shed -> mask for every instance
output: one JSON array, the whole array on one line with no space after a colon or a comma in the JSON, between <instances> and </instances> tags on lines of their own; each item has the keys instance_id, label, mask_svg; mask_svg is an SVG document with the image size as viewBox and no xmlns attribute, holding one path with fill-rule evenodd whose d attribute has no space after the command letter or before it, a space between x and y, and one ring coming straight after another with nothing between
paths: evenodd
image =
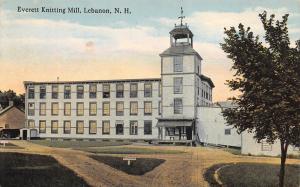
<instances>
[{"instance_id":1,"label":"shed","mask_svg":"<svg viewBox=\"0 0 300 187\"><path fill-rule=\"evenodd\" d=\"M19 136L20 134L20 129L24 128L25 124L25 115L24 111L15 106L11 105L7 107L0 111L0 137L3 138L15 138Z\"/></svg>"}]
</instances>

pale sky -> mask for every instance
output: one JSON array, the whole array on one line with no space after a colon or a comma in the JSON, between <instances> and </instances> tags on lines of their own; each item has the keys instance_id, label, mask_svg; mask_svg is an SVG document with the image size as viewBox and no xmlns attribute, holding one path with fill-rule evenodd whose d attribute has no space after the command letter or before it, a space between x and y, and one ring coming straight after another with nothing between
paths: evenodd
<instances>
[{"instance_id":1,"label":"pale sky","mask_svg":"<svg viewBox=\"0 0 300 187\"><path fill-rule=\"evenodd\" d=\"M185 20L194 34L194 47L203 58L203 63L202 73L212 79L216 86L213 92L213 101L222 101L234 95L224 83L227 80L232 78L231 61L221 49L219 43L224 41L223 27L236 26L240 23L251 27L255 34L259 34L263 40L263 29L258 14L266 10L270 13L274 13L279 20L285 13L290 13L288 25L291 42L294 46L294 40L300 39L300 0L255 0L249 1L233 0L127 0L21 0L0 0L0 90L12 89L20 93L24 93L23 81L53 81L58 77L62 80L91 80L133 78L160 78L160 59L159 54L169 47L169 32L174 26L180 13L180 5L184 10ZM25 8L45 7L60 8L74 7L87 8L130 8L131 15L119 14L121 15L109 14L102 15L90 14L17 13L18 6Z\"/></svg>"}]
</instances>

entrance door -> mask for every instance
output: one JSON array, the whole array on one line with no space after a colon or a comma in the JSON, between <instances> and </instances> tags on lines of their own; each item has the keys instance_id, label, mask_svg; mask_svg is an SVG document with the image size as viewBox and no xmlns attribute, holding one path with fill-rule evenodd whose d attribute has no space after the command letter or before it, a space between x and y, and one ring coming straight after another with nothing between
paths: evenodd
<instances>
[{"instance_id":1,"label":"entrance door","mask_svg":"<svg viewBox=\"0 0 300 187\"><path fill-rule=\"evenodd\" d=\"M27 130L23 130L23 140L27 140Z\"/></svg>"},{"instance_id":2,"label":"entrance door","mask_svg":"<svg viewBox=\"0 0 300 187\"><path fill-rule=\"evenodd\" d=\"M187 140L192 140L192 127L186 127L186 134Z\"/></svg>"}]
</instances>

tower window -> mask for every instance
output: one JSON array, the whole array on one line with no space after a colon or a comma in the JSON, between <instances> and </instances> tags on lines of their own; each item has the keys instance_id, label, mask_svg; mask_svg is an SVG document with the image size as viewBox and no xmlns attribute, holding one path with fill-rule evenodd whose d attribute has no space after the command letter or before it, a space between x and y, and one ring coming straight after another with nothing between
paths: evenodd
<instances>
[{"instance_id":1,"label":"tower window","mask_svg":"<svg viewBox=\"0 0 300 187\"><path fill-rule=\"evenodd\" d=\"M183 107L182 98L175 98L174 101L174 114L182 114L183 110Z\"/></svg>"},{"instance_id":2,"label":"tower window","mask_svg":"<svg viewBox=\"0 0 300 187\"><path fill-rule=\"evenodd\" d=\"M174 94L182 94L183 92L183 78L181 77L174 77Z\"/></svg>"},{"instance_id":3,"label":"tower window","mask_svg":"<svg viewBox=\"0 0 300 187\"><path fill-rule=\"evenodd\" d=\"M182 72L183 70L183 57L181 56L175 56L173 60L174 66L174 72Z\"/></svg>"}]
</instances>

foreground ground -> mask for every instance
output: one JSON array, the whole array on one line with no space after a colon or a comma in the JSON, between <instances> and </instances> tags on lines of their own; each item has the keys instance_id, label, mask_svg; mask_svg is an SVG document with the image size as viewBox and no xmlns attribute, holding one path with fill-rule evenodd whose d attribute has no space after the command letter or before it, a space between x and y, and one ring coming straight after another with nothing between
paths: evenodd
<instances>
[{"instance_id":1,"label":"foreground ground","mask_svg":"<svg viewBox=\"0 0 300 187\"><path fill-rule=\"evenodd\" d=\"M205 172L205 177L208 182L213 186L232 186L253 187L251 186L260 187L266 187L264 186L274 187L278 186L278 173L280 166L275 164L255 163L228 163L226 164L218 164L211 167ZM300 187L300 165L292 165L288 164L286 167L286 173L285 186L290 187Z\"/></svg>"},{"instance_id":2,"label":"foreground ground","mask_svg":"<svg viewBox=\"0 0 300 187\"><path fill-rule=\"evenodd\" d=\"M59 161L63 165L69 168L83 178L86 182L92 186L174 186L209 186L203 175L208 168L219 163L232 163L239 162L262 163L279 164L279 158L259 157L253 157L237 155L232 154L219 149L215 149L202 147L166 146L151 146L123 145L122 148L133 149L141 148L144 149L155 149L157 154L138 154L134 157L143 158L156 158L165 160L165 162L158 166L153 170L143 175L139 176L129 175L125 173L93 159L89 156L96 154L85 151L76 150L65 148L60 148L48 147L31 143L26 141L13 141L13 143L25 149L0 149L0 151L8 152L21 152L51 155ZM175 154L163 154L156 150L167 151L166 150L178 151L181 153ZM293 164L300 164L300 160L290 159L286 163Z\"/></svg>"},{"instance_id":3,"label":"foreground ground","mask_svg":"<svg viewBox=\"0 0 300 187\"><path fill-rule=\"evenodd\" d=\"M51 184L51 186L63 187L66 186L79 187L83 187L88 186L86 182L69 169L60 165L53 157L41 155L37 155L17 153L0 153L0 186L6 187L19 186L43 186Z\"/></svg>"}]
</instances>

